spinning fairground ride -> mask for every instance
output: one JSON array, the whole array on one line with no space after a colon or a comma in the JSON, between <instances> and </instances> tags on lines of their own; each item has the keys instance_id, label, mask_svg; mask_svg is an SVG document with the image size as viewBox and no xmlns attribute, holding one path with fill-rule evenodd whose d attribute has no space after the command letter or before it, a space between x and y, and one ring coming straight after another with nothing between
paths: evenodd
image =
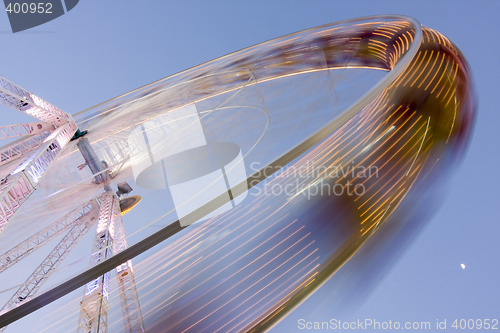
<instances>
[{"instance_id":1,"label":"spinning fairground ride","mask_svg":"<svg viewBox=\"0 0 500 333\"><path fill-rule=\"evenodd\" d=\"M0 127L1 138L11 140L0 152L0 232L1 330L80 332L206 332L261 331L270 328L366 248L388 242L413 229L421 204L437 178L461 156L473 119L475 107L468 66L459 50L444 36L408 17L378 16L339 22L295 33L244 49L153 83L72 116L1 77L0 100L4 106L37 118L36 122Z\"/></svg>"}]
</instances>

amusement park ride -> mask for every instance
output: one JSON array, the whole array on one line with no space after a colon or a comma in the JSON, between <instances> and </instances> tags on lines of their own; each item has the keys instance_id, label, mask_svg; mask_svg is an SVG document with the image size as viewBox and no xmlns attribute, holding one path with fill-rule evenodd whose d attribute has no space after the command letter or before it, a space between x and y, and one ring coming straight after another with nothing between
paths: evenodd
<instances>
[{"instance_id":1,"label":"amusement park ride","mask_svg":"<svg viewBox=\"0 0 500 333\"><path fill-rule=\"evenodd\" d=\"M82 167L88 166L94 175L96 184L102 184L104 193L29 237L0 256L0 273L23 259L36 249L42 246L60 234L67 233L64 237L19 288L1 309L9 308L36 294L46 280L87 232L97 223L91 259L91 266L99 263L111 255L128 248L121 216L137 204L140 199L132 197L119 201L132 190L127 183L119 183L115 195L110 184L110 174L103 165L105 161L99 160L89 142L85 137L86 131L80 131L72 116L31 93L0 77L0 101L3 105L36 118L37 122L5 126L0 127L1 139L20 138L2 149L0 165L2 174L0 201L0 229L4 228L14 214L25 204L27 199L37 188L39 180L54 161L64 146L71 140L75 140L86 162ZM110 272L86 284L84 295L82 299L78 332L106 332ZM120 292L120 298L126 330L130 332L144 332L144 327L141 310L134 279L132 264L130 260L116 267L116 277Z\"/></svg>"},{"instance_id":2,"label":"amusement park ride","mask_svg":"<svg viewBox=\"0 0 500 333\"><path fill-rule=\"evenodd\" d=\"M114 307L109 305L110 296L119 294L124 331L143 332L147 328L157 332L218 331L263 331L273 326L321 286L361 252L371 257L376 251L363 252L368 241L373 247L389 244L399 235L419 230L410 218L419 213L416 208L438 173L462 154L475 112L475 102L468 65L460 51L446 37L406 16L376 16L334 23L288 35L230 54L135 90L73 116L0 77L0 102L6 107L36 118L36 122L0 127L0 138L11 140L0 152L0 237L9 234L0 255L0 274L14 266L45 245L57 244L37 265L26 265L33 273L23 282L10 283L13 295L0 310L0 332L15 322L82 287L84 295L58 306L78 322L78 332L107 332ZM165 194L152 196L150 207L162 210L138 227L135 241L125 231L121 217L139 203L141 196L129 195L135 186ZM49 277L62 270L62 261L77 253L78 263L89 260L75 249L86 234L95 228L89 268L67 265L66 280L44 285ZM27 238L10 237L11 232L31 232ZM353 282L363 267L348 279L358 290L363 283ZM353 195L348 186L355 184L361 190ZM153 225L160 228L150 234L144 229ZM9 227L25 222L21 231ZM46 208L61 208L38 216ZM116 271L116 285L110 277L112 269ZM68 318L65 331L75 326ZM137 269L134 276L132 257ZM359 172L375 169L374 173Z\"/></svg>"}]
</instances>

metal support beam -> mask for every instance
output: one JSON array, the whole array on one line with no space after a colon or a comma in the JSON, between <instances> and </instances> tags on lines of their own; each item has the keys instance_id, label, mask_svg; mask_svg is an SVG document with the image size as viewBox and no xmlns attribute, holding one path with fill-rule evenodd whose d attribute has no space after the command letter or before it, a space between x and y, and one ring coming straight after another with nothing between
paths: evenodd
<instances>
[{"instance_id":1,"label":"metal support beam","mask_svg":"<svg viewBox=\"0 0 500 333\"><path fill-rule=\"evenodd\" d=\"M0 256L0 273L6 270L26 257L64 231L70 229L76 224L82 223L83 219L88 219L90 215L97 214L99 207L95 199L82 206L72 211L66 215L52 223L13 247L9 250L1 255Z\"/></svg>"},{"instance_id":2,"label":"metal support beam","mask_svg":"<svg viewBox=\"0 0 500 333\"><path fill-rule=\"evenodd\" d=\"M120 294L120 299L124 323L126 332L135 333L145 332L141 309L135 282L132 264L131 260L130 260L116 267L118 287ZM115 254L124 250L128 247L126 239L126 235L123 226L121 215L119 215L115 222L114 228L115 236L113 245ZM114 200L119 204L118 199Z\"/></svg>"},{"instance_id":3,"label":"metal support beam","mask_svg":"<svg viewBox=\"0 0 500 333\"><path fill-rule=\"evenodd\" d=\"M21 137L31 135L40 134L46 132L51 132L55 129L54 125L43 122L33 122L31 123L18 124L14 125L0 126L0 139L5 139L17 137Z\"/></svg>"},{"instance_id":4,"label":"metal support beam","mask_svg":"<svg viewBox=\"0 0 500 333\"><path fill-rule=\"evenodd\" d=\"M26 157L26 154L34 150L39 147L50 134L50 132L42 133L17 140L8 145L4 147L0 148L0 165L5 164L23 156Z\"/></svg>"},{"instance_id":5,"label":"metal support beam","mask_svg":"<svg viewBox=\"0 0 500 333\"><path fill-rule=\"evenodd\" d=\"M43 284L55 270L56 268L71 251L82 237L87 233L93 224L97 221L98 213L97 207L94 207L90 212L77 221L74 221L73 226L63 238L21 286L0 310L11 308L24 301L36 294ZM1 333L5 328L4 326L0 331Z\"/></svg>"},{"instance_id":6,"label":"metal support beam","mask_svg":"<svg viewBox=\"0 0 500 333\"><path fill-rule=\"evenodd\" d=\"M107 332L107 311L109 306L108 302L109 284L109 272L86 284L84 295L82 300L78 328L78 332L86 333L103 332ZM113 242L115 221L120 214L118 205L114 195L111 191L107 191L101 198L101 204L98 223L90 263L91 267L96 265L103 261L108 257L112 255L113 247Z\"/></svg>"},{"instance_id":7,"label":"metal support beam","mask_svg":"<svg viewBox=\"0 0 500 333\"><path fill-rule=\"evenodd\" d=\"M84 137L79 139L77 145L86 163L94 175L95 181L96 184L100 184L105 183L109 180L109 176L104 165L102 160L100 160L94 150L90 144L89 140ZM106 191L110 190L109 186L106 186Z\"/></svg>"},{"instance_id":8,"label":"metal support beam","mask_svg":"<svg viewBox=\"0 0 500 333\"><path fill-rule=\"evenodd\" d=\"M70 140L76 130L76 125L73 121L59 127L30 155L13 171L4 179L0 185L0 232L4 225L8 223L9 219L20 207L36 188L40 179L52 162L58 155L62 149Z\"/></svg>"},{"instance_id":9,"label":"metal support beam","mask_svg":"<svg viewBox=\"0 0 500 333\"><path fill-rule=\"evenodd\" d=\"M62 125L67 122L72 122L71 116L65 113L60 109L54 106L2 77L0 77L0 103L10 108L27 114L43 121L57 126Z\"/></svg>"},{"instance_id":10,"label":"metal support beam","mask_svg":"<svg viewBox=\"0 0 500 333\"><path fill-rule=\"evenodd\" d=\"M32 138L15 143L0 153L0 164L18 157L26 157L16 169L0 181L0 233L3 227L36 188L41 177L65 145L70 141L77 129L76 124L71 116L63 111L2 77L0 77L0 104L32 116L54 127L48 136L44 138L44 133L38 134L40 137L36 140ZM35 127L28 125L23 130L22 126L16 129L12 126L6 130L6 135L20 134L24 131L33 131ZM36 126L37 130L42 130L45 125Z\"/></svg>"}]
</instances>

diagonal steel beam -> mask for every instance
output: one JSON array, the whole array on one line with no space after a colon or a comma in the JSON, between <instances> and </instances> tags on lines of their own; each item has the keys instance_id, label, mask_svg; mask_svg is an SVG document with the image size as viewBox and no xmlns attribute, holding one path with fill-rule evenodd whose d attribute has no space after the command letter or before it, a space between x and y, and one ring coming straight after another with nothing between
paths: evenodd
<instances>
[{"instance_id":1,"label":"diagonal steel beam","mask_svg":"<svg viewBox=\"0 0 500 333\"><path fill-rule=\"evenodd\" d=\"M50 241L55 237L61 234L62 232L71 228L76 224L81 223L81 221L94 213L99 207L96 200L92 200L86 204L72 211L66 215L52 223L13 247L1 255L0 256L0 273L6 270L20 261Z\"/></svg>"},{"instance_id":2,"label":"diagonal steel beam","mask_svg":"<svg viewBox=\"0 0 500 333\"><path fill-rule=\"evenodd\" d=\"M71 117L60 109L54 106L33 94L18 86L2 77L0 77L0 103L12 109L29 115L48 123L58 126L72 121Z\"/></svg>"},{"instance_id":3,"label":"diagonal steel beam","mask_svg":"<svg viewBox=\"0 0 500 333\"><path fill-rule=\"evenodd\" d=\"M70 140L76 130L76 124L73 122L62 125L58 128L41 144L13 171L4 179L0 182L0 232L4 226L19 208L33 192L36 188L41 178L50 165L56 158L63 148Z\"/></svg>"},{"instance_id":4,"label":"diagonal steel beam","mask_svg":"<svg viewBox=\"0 0 500 333\"><path fill-rule=\"evenodd\" d=\"M56 129L54 125L40 121L38 122L27 123L12 125L0 126L0 139L5 139L25 136L44 133L45 132L50 132Z\"/></svg>"},{"instance_id":5,"label":"diagonal steel beam","mask_svg":"<svg viewBox=\"0 0 500 333\"><path fill-rule=\"evenodd\" d=\"M94 206L90 212L77 221L73 221L73 226L68 232L49 254L28 278L17 290L14 294L0 310L11 308L35 295L57 267L71 251L79 241L89 230L93 224L97 221L98 213L98 209ZM4 331L7 326L0 328L0 332Z\"/></svg>"}]
</instances>

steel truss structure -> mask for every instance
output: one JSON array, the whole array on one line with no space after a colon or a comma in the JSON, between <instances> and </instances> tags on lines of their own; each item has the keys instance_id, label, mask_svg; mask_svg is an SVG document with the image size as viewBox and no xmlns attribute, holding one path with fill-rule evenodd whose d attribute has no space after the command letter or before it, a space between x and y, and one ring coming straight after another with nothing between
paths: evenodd
<instances>
[{"instance_id":1,"label":"steel truss structure","mask_svg":"<svg viewBox=\"0 0 500 333\"><path fill-rule=\"evenodd\" d=\"M51 163L73 136L78 127L72 117L56 107L5 79L0 76L0 103L10 108L37 118L43 122L38 124L22 124L3 128L1 138L13 137L14 135L21 136L21 141L17 141L3 148L0 154L2 164L11 161L15 158L23 160L17 167L0 181L0 232L4 226L36 188L40 179ZM42 131L36 137L31 137L35 130ZM49 132L46 137L42 132Z\"/></svg>"},{"instance_id":2,"label":"steel truss structure","mask_svg":"<svg viewBox=\"0 0 500 333\"><path fill-rule=\"evenodd\" d=\"M90 265L93 266L101 262L110 256L119 252L127 248L127 244L119 207L119 200L110 190L101 197L101 208L99 214L99 220L94 241L93 250L90 261ZM109 272L88 283L85 288L85 292L81 304L78 332L107 332L107 311L109 307L108 301L109 295ZM116 267L118 288L120 292L120 298L124 320L124 324L127 332L144 332L144 326L138 297L133 274L132 263L129 261Z\"/></svg>"},{"instance_id":3,"label":"steel truss structure","mask_svg":"<svg viewBox=\"0 0 500 333\"><path fill-rule=\"evenodd\" d=\"M77 125L70 115L33 94L5 79L0 76L0 103L10 108L37 118L37 122L0 127L0 139L19 138L0 149L0 165L12 165L8 174L2 174L0 182L0 232L36 189L44 174L72 138L77 130ZM123 226L118 198L105 183L102 187L106 190L101 196L68 213L19 243L0 256L0 273L11 267L56 237L66 233L56 246L18 289L1 309L8 309L34 296L57 267L89 230L98 222L91 258L91 266L127 248L126 236ZM106 332L109 288L109 272L86 285L82 301L78 332ZM131 262L128 261L116 267L117 281L125 328L127 332L144 332L144 325ZM93 150L88 144L87 149Z\"/></svg>"}]
</instances>

